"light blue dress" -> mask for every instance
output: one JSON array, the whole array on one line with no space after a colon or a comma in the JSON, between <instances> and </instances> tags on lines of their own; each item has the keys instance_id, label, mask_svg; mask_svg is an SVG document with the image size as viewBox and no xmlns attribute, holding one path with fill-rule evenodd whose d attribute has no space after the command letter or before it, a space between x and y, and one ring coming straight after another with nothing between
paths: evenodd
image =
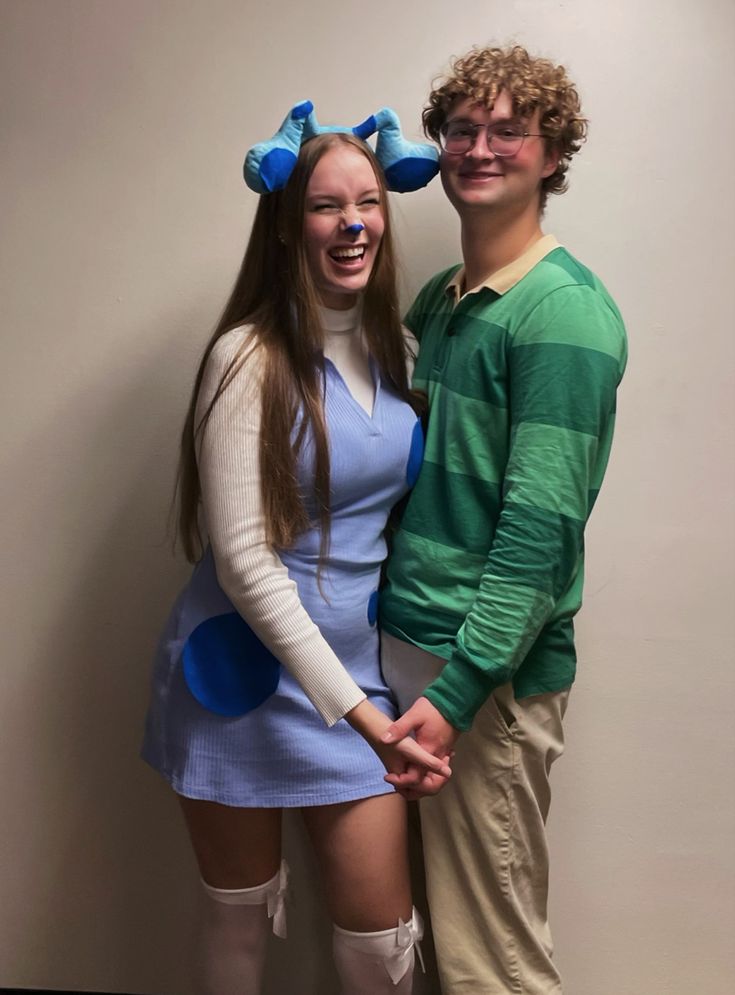
<instances>
[{"instance_id":1,"label":"light blue dress","mask_svg":"<svg viewBox=\"0 0 735 995\"><path fill-rule=\"evenodd\" d=\"M157 650L142 756L182 795L242 807L295 807L338 803L394 791L383 779L385 771L371 748L343 719L328 728L295 679L266 650L238 615L217 582L213 555L208 548L173 609ZM376 391L372 416L355 401L334 364L325 360L325 411L329 434L331 469L331 533L327 559L318 585L319 532L315 528L300 536L293 548L279 552L305 608L346 669L376 707L393 717L396 708L380 671L377 625L377 593L386 547L384 531L390 510L415 481L424 447L421 427L412 409L381 381L376 364L371 364ZM220 651L227 654L235 643L241 659L234 665L246 674L251 699L261 703L244 714L222 715L205 708L190 689ZM312 486L312 448L307 437L298 462L299 483L311 519L316 519Z\"/></svg>"}]
</instances>

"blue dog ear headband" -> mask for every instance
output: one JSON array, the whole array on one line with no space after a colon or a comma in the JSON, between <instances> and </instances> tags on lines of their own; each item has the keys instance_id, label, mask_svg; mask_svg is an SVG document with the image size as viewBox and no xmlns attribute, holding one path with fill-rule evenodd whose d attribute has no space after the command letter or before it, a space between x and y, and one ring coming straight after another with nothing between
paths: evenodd
<instances>
[{"instance_id":1,"label":"blue dog ear headband","mask_svg":"<svg viewBox=\"0 0 735 995\"><path fill-rule=\"evenodd\" d=\"M428 184L438 171L438 152L435 146L410 142L403 138L398 117L390 108L384 108L354 127L323 127L318 124L311 101L306 100L295 105L273 137L254 146L247 154L244 165L245 183L258 194L270 193L285 186L296 163L301 144L316 135L326 133L350 133L364 141L377 132L375 155L384 173L388 190L399 192L411 192Z\"/></svg>"}]
</instances>

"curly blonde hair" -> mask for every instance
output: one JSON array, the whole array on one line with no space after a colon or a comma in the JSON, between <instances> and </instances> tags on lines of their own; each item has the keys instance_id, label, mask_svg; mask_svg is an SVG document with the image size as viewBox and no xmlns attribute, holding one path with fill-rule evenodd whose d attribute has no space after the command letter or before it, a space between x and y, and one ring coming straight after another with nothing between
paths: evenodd
<instances>
[{"instance_id":1,"label":"curly blonde hair","mask_svg":"<svg viewBox=\"0 0 735 995\"><path fill-rule=\"evenodd\" d=\"M427 136L437 142L448 113L455 100L468 98L490 109L503 89L511 95L515 114L529 118L537 108L540 112L540 130L550 147L559 152L559 163L555 172L541 181L541 210L545 205L548 195L565 192L568 185L566 174L573 155L578 152L587 135L587 119L582 116L579 96L564 67L547 59L532 57L524 47L517 45L507 48L473 48L467 54L452 61L449 73L435 81L422 116L424 130Z\"/></svg>"}]
</instances>

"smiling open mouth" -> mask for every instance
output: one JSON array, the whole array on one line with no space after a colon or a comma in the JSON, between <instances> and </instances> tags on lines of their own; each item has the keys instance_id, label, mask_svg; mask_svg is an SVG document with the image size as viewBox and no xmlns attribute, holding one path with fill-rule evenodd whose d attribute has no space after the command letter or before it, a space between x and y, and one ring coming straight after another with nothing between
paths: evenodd
<instances>
[{"instance_id":1,"label":"smiling open mouth","mask_svg":"<svg viewBox=\"0 0 735 995\"><path fill-rule=\"evenodd\" d=\"M338 262L347 262L361 260L365 254L366 246L362 245L358 246L333 249L329 253L331 258Z\"/></svg>"}]
</instances>

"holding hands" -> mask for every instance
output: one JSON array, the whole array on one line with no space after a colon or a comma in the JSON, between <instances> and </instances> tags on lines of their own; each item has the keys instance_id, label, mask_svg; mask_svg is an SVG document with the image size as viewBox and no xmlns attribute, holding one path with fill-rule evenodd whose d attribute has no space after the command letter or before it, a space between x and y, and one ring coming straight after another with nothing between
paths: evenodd
<instances>
[{"instance_id":1,"label":"holding hands","mask_svg":"<svg viewBox=\"0 0 735 995\"><path fill-rule=\"evenodd\" d=\"M426 697L419 697L403 716L390 725L381 738L385 744L414 743L434 758L441 758L445 766L449 764L460 732L446 720L434 705ZM435 768L426 764L421 768L410 762L402 772L390 770L386 778L406 799L415 800L424 796L437 794L448 778L439 774Z\"/></svg>"},{"instance_id":2,"label":"holding hands","mask_svg":"<svg viewBox=\"0 0 735 995\"><path fill-rule=\"evenodd\" d=\"M438 793L451 775L450 762L455 744L460 734L441 714L427 698L421 697L394 723L365 699L344 717L368 742L380 758L387 771L385 780L407 799L412 800Z\"/></svg>"},{"instance_id":3,"label":"holding hands","mask_svg":"<svg viewBox=\"0 0 735 995\"><path fill-rule=\"evenodd\" d=\"M448 723L427 699L421 698L400 718L393 722L365 699L344 717L365 738L384 764L387 772L385 780L396 788L405 798L412 799L437 793L451 775L450 761L453 744L460 733ZM421 701L434 712L445 726L440 735L431 734L425 743L419 735L415 738L410 735L413 730L420 732L426 723L424 719L418 720L415 712ZM428 739L437 744L437 751L428 746ZM450 744L448 749L442 749L441 744L446 740Z\"/></svg>"}]
</instances>

